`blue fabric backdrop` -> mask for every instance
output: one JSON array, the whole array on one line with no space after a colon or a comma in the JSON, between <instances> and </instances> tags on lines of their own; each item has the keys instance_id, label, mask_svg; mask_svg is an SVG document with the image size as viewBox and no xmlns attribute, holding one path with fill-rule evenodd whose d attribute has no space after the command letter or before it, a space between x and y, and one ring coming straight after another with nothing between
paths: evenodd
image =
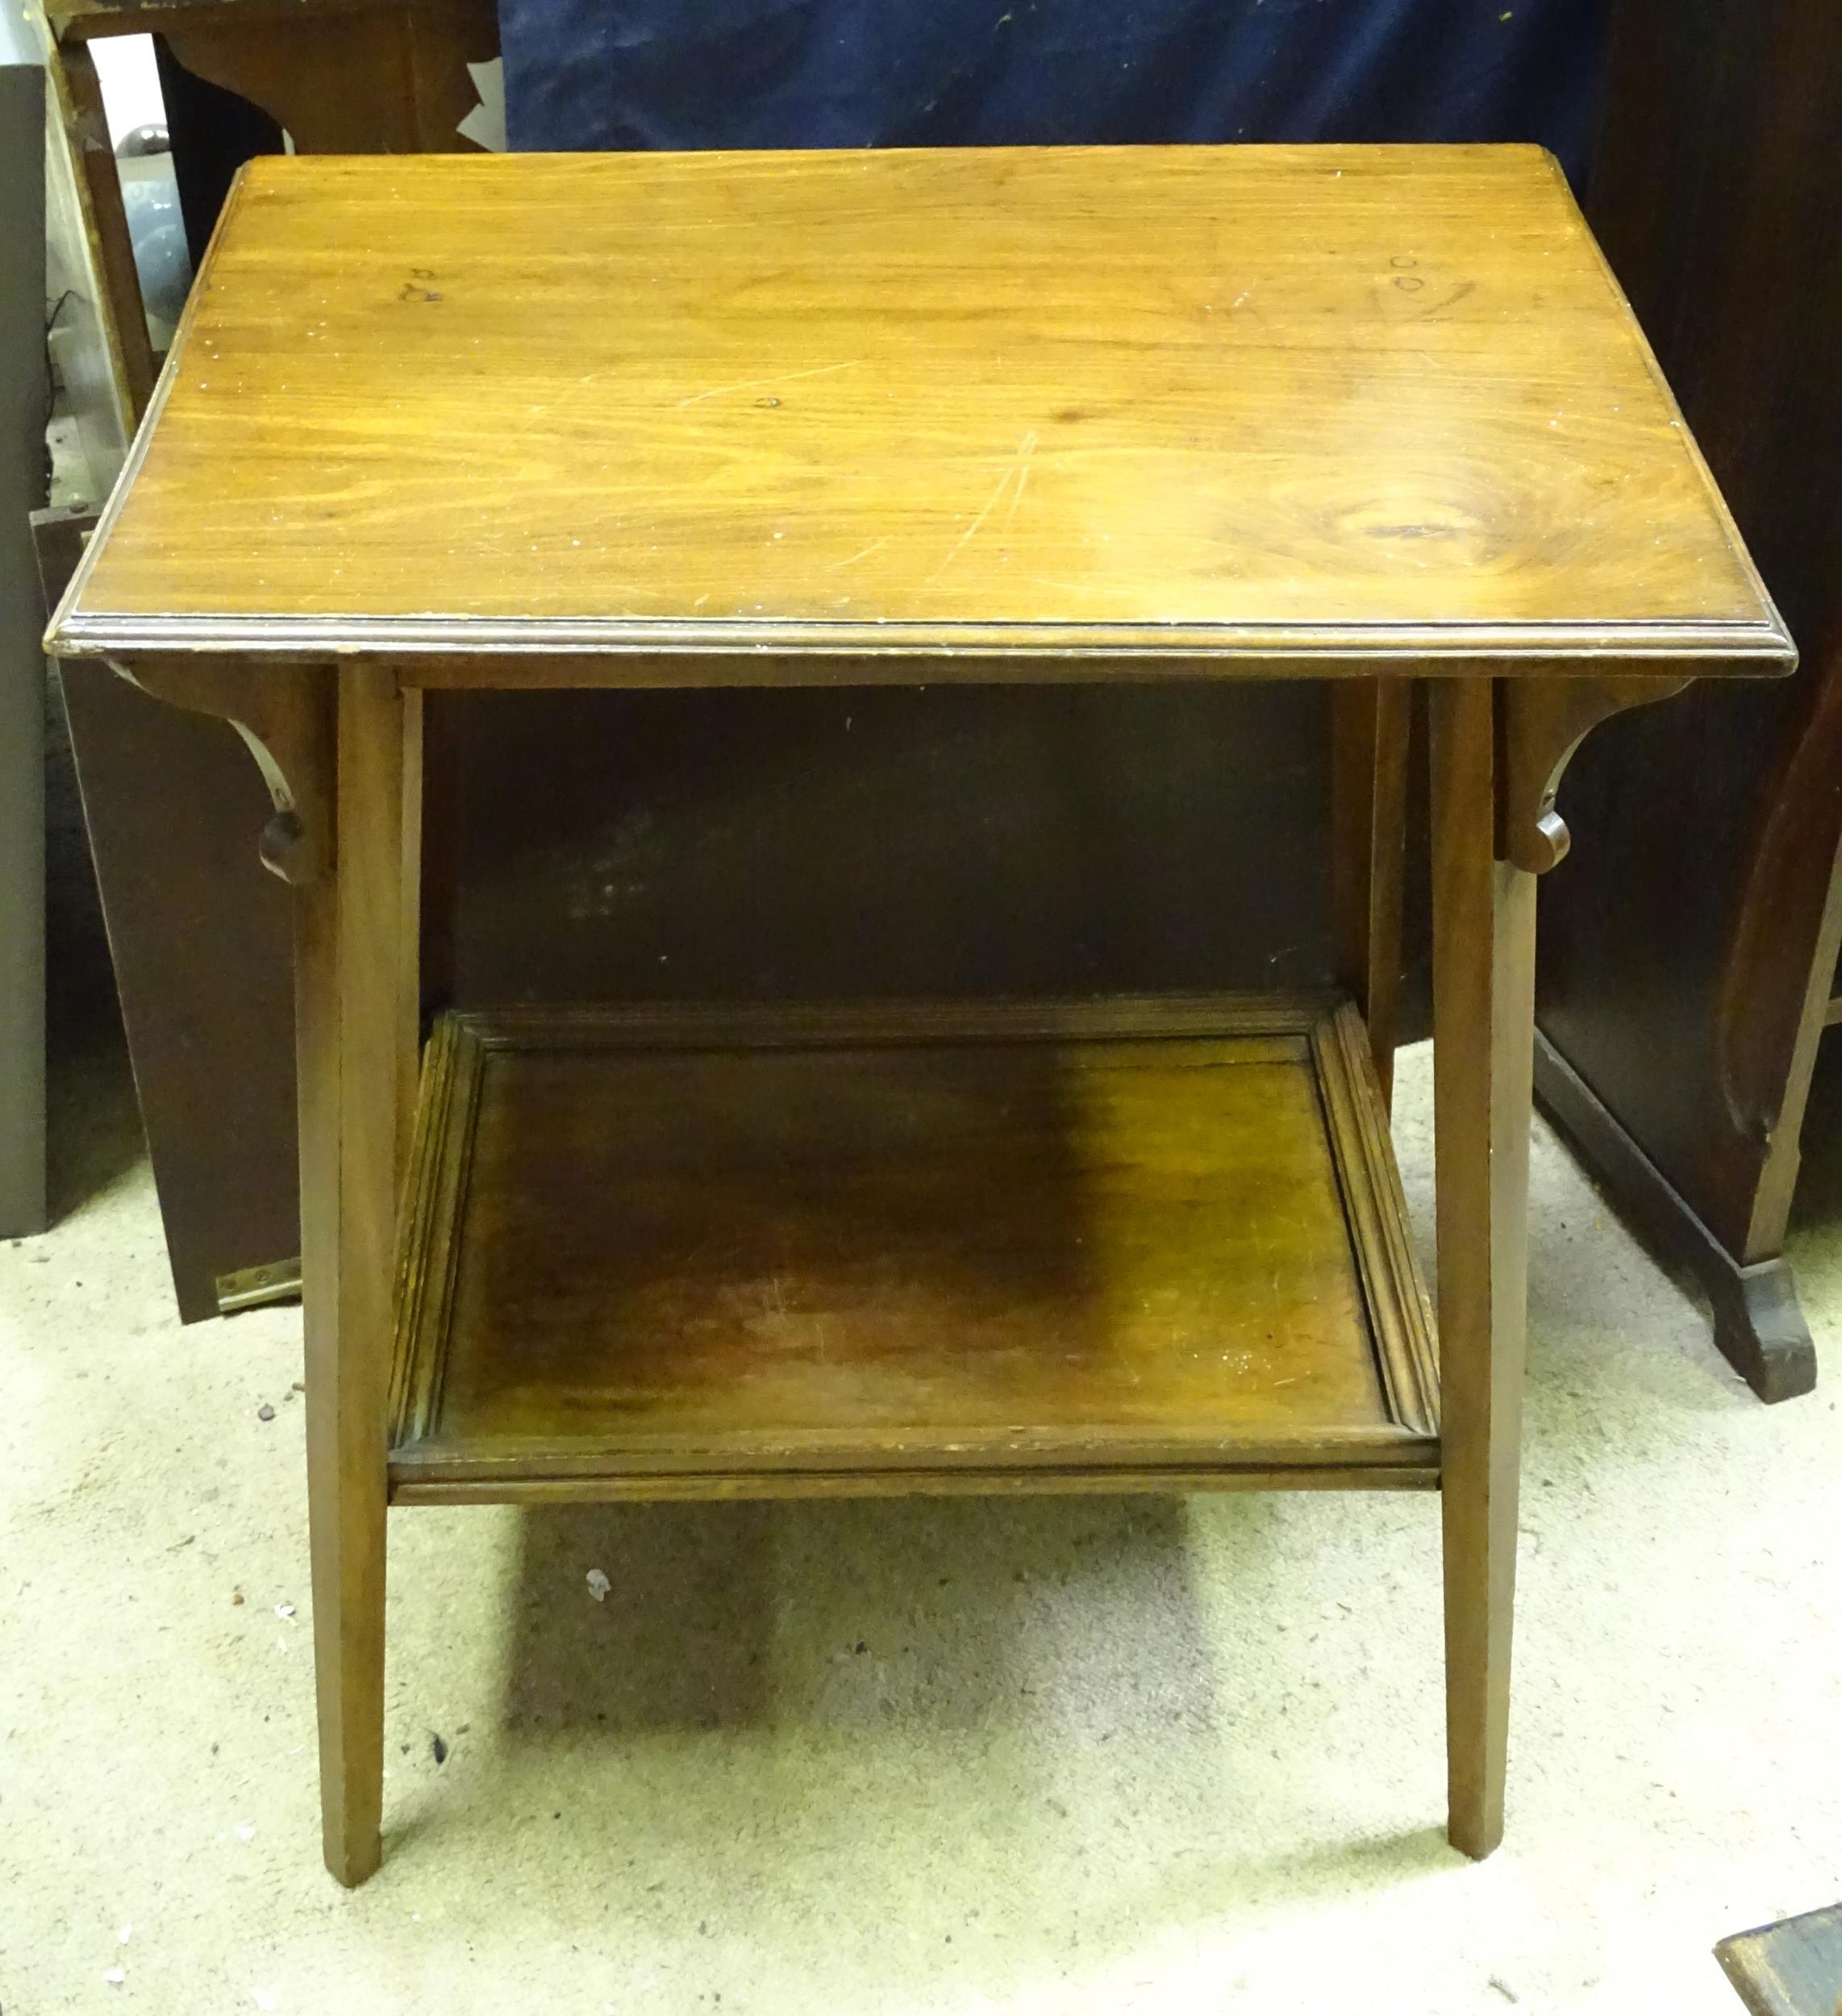
<instances>
[{"instance_id":1,"label":"blue fabric backdrop","mask_svg":"<svg viewBox=\"0 0 1842 2016\"><path fill-rule=\"evenodd\" d=\"M1555 150L1577 183L1585 167L1609 0L500 0L509 136L514 148L586 149L1245 140L1537 140Z\"/></svg>"}]
</instances>

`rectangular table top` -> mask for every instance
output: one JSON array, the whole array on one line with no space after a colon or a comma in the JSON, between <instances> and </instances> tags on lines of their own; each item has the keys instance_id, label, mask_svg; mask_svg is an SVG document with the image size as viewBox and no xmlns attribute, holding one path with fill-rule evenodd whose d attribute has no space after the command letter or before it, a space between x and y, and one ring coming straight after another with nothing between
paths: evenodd
<instances>
[{"instance_id":1,"label":"rectangular table top","mask_svg":"<svg viewBox=\"0 0 1842 2016\"><path fill-rule=\"evenodd\" d=\"M240 178L197 285L152 413L54 629L56 650L436 652L807 652L1183 655L1253 673L1281 656L1537 663L1691 658L1731 670L1783 669L1790 644L1635 323L1551 158L1534 148L1176 148L256 160Z\"/></svg>"}]
</instances>

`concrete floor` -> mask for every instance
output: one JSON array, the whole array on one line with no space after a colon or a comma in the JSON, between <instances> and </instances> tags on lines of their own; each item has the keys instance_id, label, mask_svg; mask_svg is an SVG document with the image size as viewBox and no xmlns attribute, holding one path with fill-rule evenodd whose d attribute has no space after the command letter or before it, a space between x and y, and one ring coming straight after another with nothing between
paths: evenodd
<instances>
[{"instance_id":1,"label":"concrete floor","mask_svg":"<svg viewBox=\"0 0 1842 2016\"><path fill-rule=\"evenodd\" d=\"M1708 1948L1721 1935L1842 1897L1842 1430L1836 1385L1774 1410L1756 1404L1714 1354L1696 1305L1646 1260L1545 1133L1535 1149L1531 1380L1509 1841L1488 1864L1468 1864L1443 1844L1437 1506L1431 1497L1259 1496L1161 1500L402 1512L393 1518L385 1867L354 1895L322 1873L317 1839L296 1310L181 1329L173 1321L153 1193L117 1070L67 1070L57 1120L68 1216L47 1239L0 1250L0 2000L5 2016L71 2010L516 2012L1274 2012L1736 2013ZM1842 1343L1842 1154L1808 1173L1795 1256L1832 1381ZM1416 1209L1427 1201L1429 1056L1407 1056L1398 1131ZM1842 1143L1842 1086L1829 1070L1811 1134Z\"/></svg>"}]
</instances>

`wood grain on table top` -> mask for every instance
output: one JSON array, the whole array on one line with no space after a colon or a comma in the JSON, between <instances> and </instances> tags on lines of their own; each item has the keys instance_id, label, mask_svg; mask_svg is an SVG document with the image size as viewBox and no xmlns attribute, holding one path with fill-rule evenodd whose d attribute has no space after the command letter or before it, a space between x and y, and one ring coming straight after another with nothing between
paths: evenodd
<instances>
[{"instance_id":1,"label":"wood grain on table top","mask_svg":"<svg viewBox=\"0 0 1842 2016\"><path fill-rule=\"evenodd\" d=\"M1241 997L1075 1002L814 1004L765 1008L520 1009L441 1018L429 1050L408 1187L394 1413L398 1481L618 1477L629 1472L1068 1468L1337 1469L1437 1464L1431 1330L1358 1021L1305 998Z\"/></svg>"},{"instance_id":2,"label":"wood grain on table top","mask_svg":"<svg viewBox=\"0 0 1842 2016\"><path fill-rule=\"evenodd\" d=\"M257 160L244 173L202 273L144 448L63 612L58 647L522 648L752 648L1386 652L1449 655L1696 654L1783 664L1789 646L1697 454L1552 161L1535 148L1190 148Z\"/></svg>"}]
</instances>

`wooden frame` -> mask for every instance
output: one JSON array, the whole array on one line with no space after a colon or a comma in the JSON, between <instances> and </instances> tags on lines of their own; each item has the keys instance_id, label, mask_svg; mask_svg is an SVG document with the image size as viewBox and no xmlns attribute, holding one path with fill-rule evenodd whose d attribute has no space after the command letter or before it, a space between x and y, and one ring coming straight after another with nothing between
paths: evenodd
<instances>
[{"instance_id":1,"label":"wooden frame","mask_svg":"<svg viewBox=\"0 0 1842 2016\"><path fill-rule=\"evenodd\" d=\"M235 719L265 760L277 808L263 847L272 867L301 883L298 928L304 1262L308 1291L309 1481L327 1864L343 1882L363 1881L381 1854L383 1522L388 1502L551 1501L583 1497L778 1494L759 1472L713 1473L693 1484L530 1477L513 1490L454 1477L391 1475L389 1440L395 1199L410 1171L410 1118L417 1089L416 881L420 694L440 673L425 661L412 685L387 665L287 669L168 657L140 665L140 684ZM1535 877L1502 851L1552 852L1557 773L1585 728L1620 705L1677 690L1678 680L1573 681L1539 694L1512 681L1449 678L1434 682L1435 996L1439 1215L1439 1382L1444 1395L1436 1467L1386 1464L1362 1475L1321 1463L1308 1480L1298 1469L1132 1467L1045 1478L995 1470L984 1481L999 1488L1196 1489L1201 1485L1440 1485L1444 1505L1451 1839L1469 1855L1486 1856L1501 1839L1507 1757L1522 1346ZM1339 1129L1380 1173L1381 1224L1364 1235L1367 1251L1411 1269L1406 1218L1381 1129L1382 1097L1367 1056L1368 1106ZM445 1073L457 1062L452 1041L433 1052L424 1125L430 1168L441 1160ZM1373 1041L1348 1007L1336 1016L1345 1086L1358 1081L1349 1056ZM819 1488L846 1493L887 1485L827 1477ZM433 1202L423 1172L416 1209Z\"/></svg>"}]
</instances>

